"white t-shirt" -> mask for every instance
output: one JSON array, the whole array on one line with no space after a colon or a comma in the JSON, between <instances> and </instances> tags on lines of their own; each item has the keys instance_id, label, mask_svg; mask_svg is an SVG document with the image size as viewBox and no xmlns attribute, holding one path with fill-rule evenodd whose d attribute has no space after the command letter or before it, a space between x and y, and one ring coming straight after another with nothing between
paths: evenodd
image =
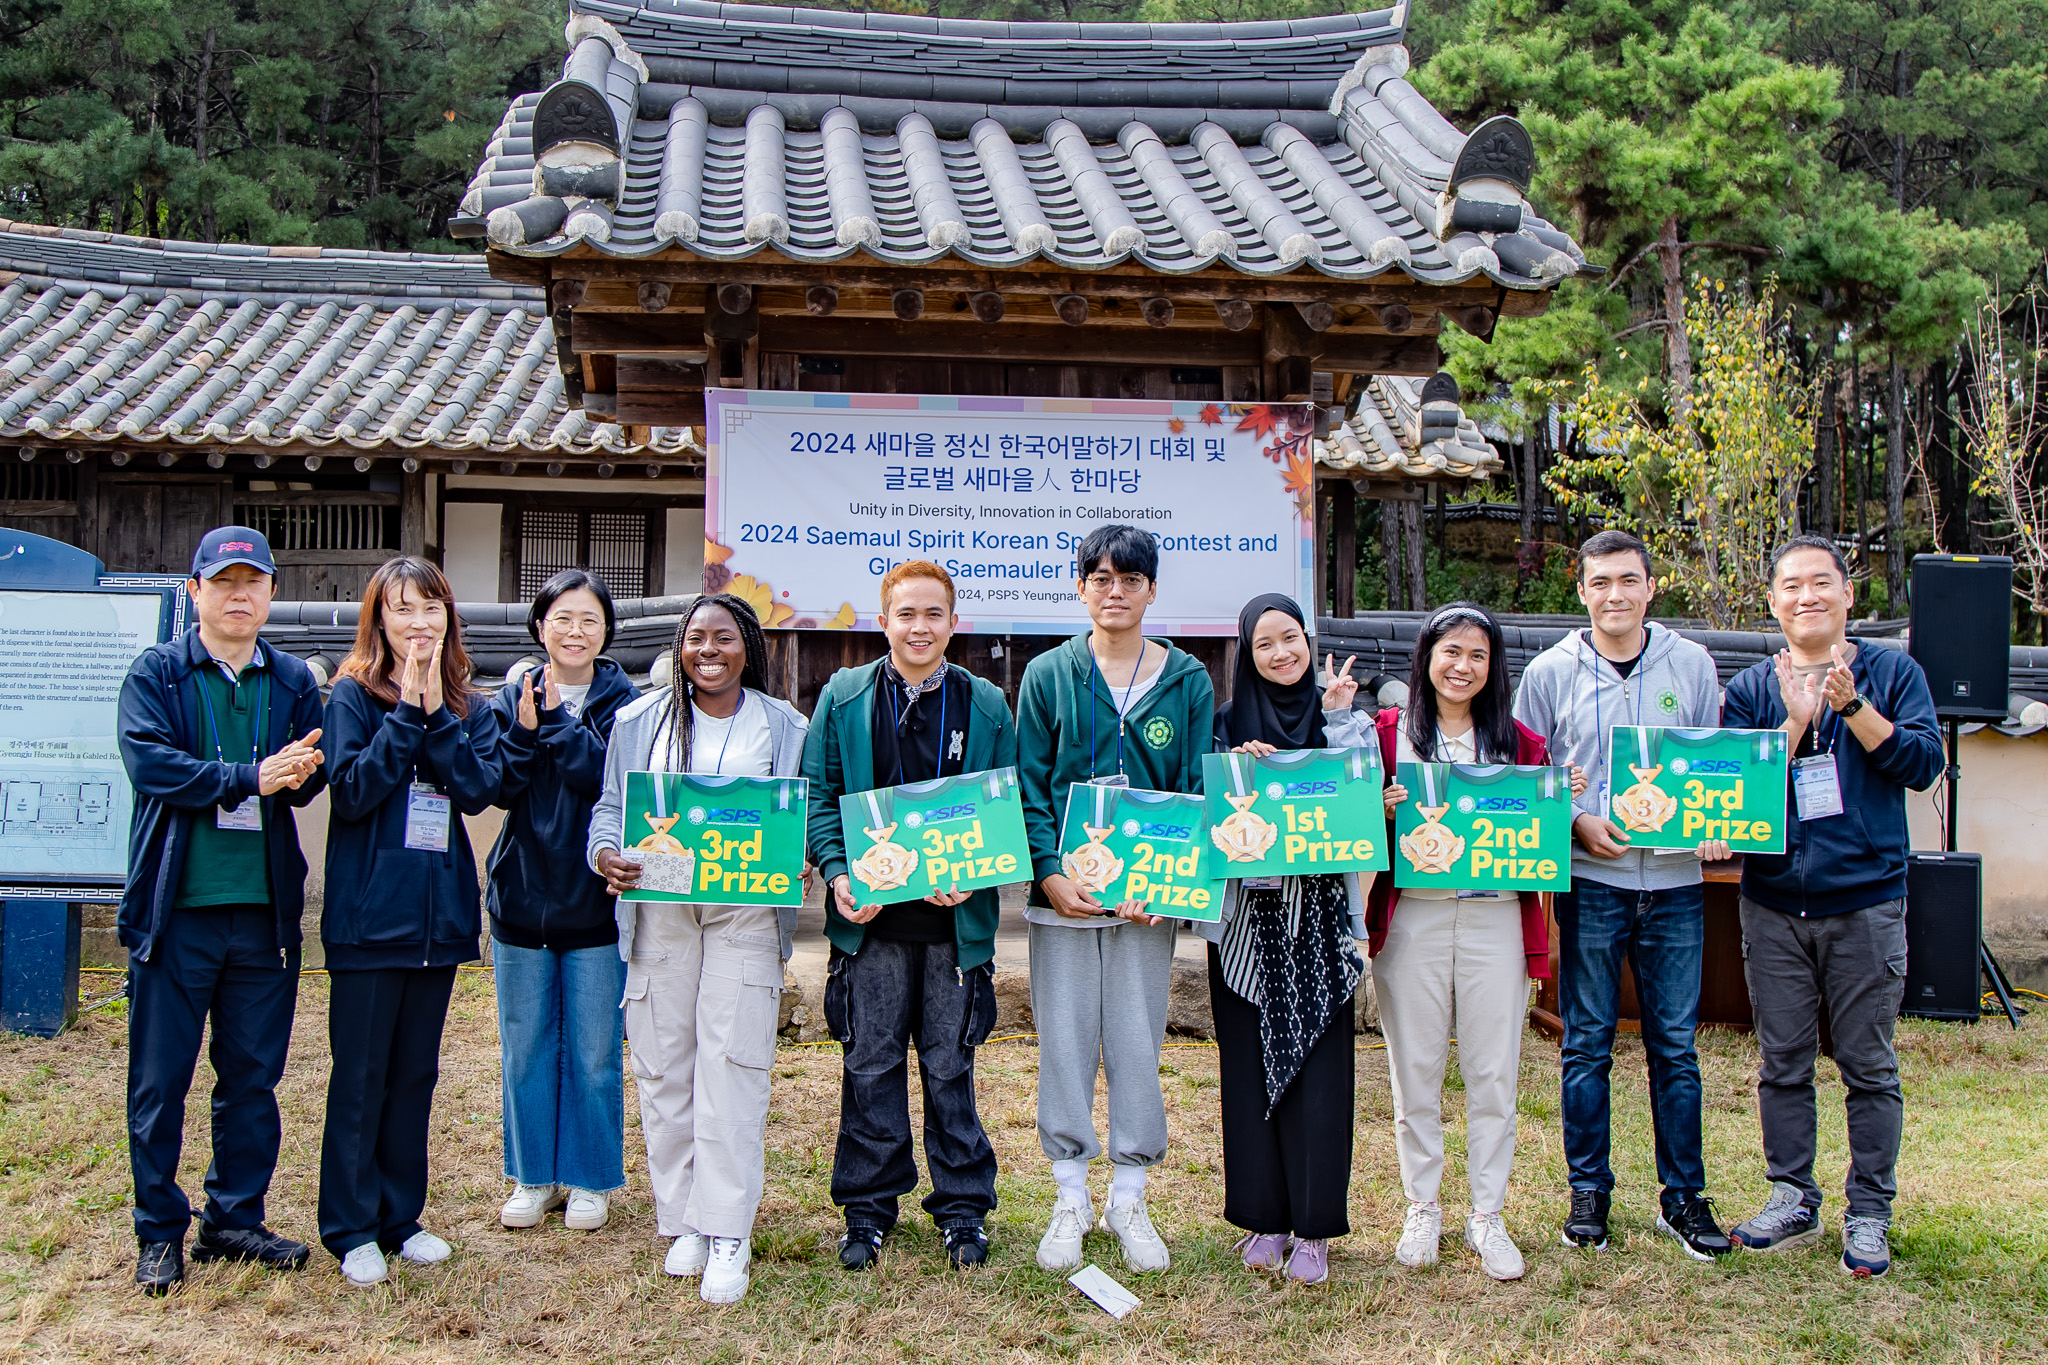
<instances>
[{"instance_id":1,"label":"white t-shirt","mask_svg":"<svg viewBox=\"0 0 2048 1365\"><path fill-rule=\"evenodd\" d=\"M746 693L738 710L729 719L710 716L693 703L689 772L696 775L772 777L773 737L768 723L766 706L759 697ZM669 720L665 719L655 735L649 771L669 772L672 752Z\"/></svg>"},{"instance_id":2,"label":"white t-shirt","mask_svg":"<svg viewBox=\"0 0 2048 1365\"><path fill-rule=\"evenodd\" d=\"M1475 764L1479 761L1476 751L1476 728L1456 737L1438 729L1435 762ZM1513 892L1495 891L1462 892L1447 888L1402 888L1399 894L1404 897L1433 900L1459 899L1516 902L1518 898ZM1397 762L1422 762L1410 739L1404 716L1402 724L1397 727ZM1416 800L1417 793L1410 792L1410 801Z\"/></svg>"},{"instance_id":3,"label":"white t-shirt","mask_svg":"<svg viewBox=\"0 0 2048 1365\"><path fill-rule=\"evenodd\" d=\"M564 708L571 717L580 716L583 710L592 684L587 683L580 685L557 684L556 690Z\"/></svg>"}]
</instances>

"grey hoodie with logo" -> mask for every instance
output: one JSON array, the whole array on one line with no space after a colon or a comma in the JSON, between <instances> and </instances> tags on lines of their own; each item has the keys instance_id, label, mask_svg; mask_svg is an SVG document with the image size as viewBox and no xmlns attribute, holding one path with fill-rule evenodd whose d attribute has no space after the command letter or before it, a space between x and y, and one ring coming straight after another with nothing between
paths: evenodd
<instances>
[{"instance_id":1,"label":"grey hoodie with logo","mask_svg":"<svg viewBox=\"0 0 2048 1365\"><path fill-rule=\"evenodd\" d=\"M1551 762L1583 767L1589 778L1586 790L1575 802L1575 811L1607 816L1610 737L1615 726L1718 727L1721 714L1721 690L1714 661L1704 648L1655 623L1646 623L1645 652L1627 680L1593 648L1588 629L1577 629L1533 659L1523 672L1514 700L1514 718L1548 741ZM1615 860L1593 858L1574 838L1571 857L1571 878L1629 890L1660 890L1700 883L1700 863L1690 854L1631 849Z\"/></svg>"}]
</instances>

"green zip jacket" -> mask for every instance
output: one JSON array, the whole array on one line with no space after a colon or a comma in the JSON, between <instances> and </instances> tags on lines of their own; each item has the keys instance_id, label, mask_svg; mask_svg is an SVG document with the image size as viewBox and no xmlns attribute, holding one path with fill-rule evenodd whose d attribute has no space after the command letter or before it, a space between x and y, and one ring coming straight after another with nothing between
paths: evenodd
<instances>
[{"instance_id":1,"label":"green zip jacket","mask_svg":"<svg viewBox=\"0 0 2048 1365\"><path fill-rule=\"evenodd\" d=\"M1203 756L1211 750L1215 691L1206 669L1190 655L1166 642L1167 656L1156 682L1120 721L1110 685L1094 666L1086 632L1031 661L1023 677L1018 706L1019 783L1034 868L1029 904L1050 907L1039 884L1045 877L1061 873L1058 836L1070 785L1118 772L1119 733L1122 729L1122 769L1133 788L1180 793L1200 793Z\"/></svg>"},{"instance_id":2,"label":"green zip jacket","mask_svg":"<svg viewBox=\"0 0 2048 1365\"><path fill-rule=\"evenodd\" d=\"M826 933L829 940L847 954L859 953L867 928L844 919L829 888L832 879L849 872L839 802L842 796L876 789L871 728L881 661L835 673L819 696L806 741L802 771L809 784L808 841L812 859L827 884ZM1017 765L1018 733L1000 688L968 673L973 707L961 771L970 773ZM964 971L991 961L1000 914L999 889L990 887L975 891L954 910L957 965Z\"/></svg>"}]
</instances>

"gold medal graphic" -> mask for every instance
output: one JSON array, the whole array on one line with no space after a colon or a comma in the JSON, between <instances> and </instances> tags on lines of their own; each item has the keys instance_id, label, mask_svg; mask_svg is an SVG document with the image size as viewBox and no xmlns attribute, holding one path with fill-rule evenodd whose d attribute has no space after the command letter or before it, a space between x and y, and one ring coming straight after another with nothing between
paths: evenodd
<instances>
[{"instance_id":1,"label":"gold medal graphic","mask_svg":"<svg viewBox=\"0 0 2048 1365\"><path fill-rule=\"evenodd\" d=\"M1257 799L1254 793L1246 795L1227 794L1226 799L1234 809L1233 813L1211 829L1211 838L1216 847L1224 853L1228 862L1255 862L1261 860L1273 846L1279 835L1279 827L1248 809Z\"/></svg>"},{"instance_id":2,"label":"gold medal graphic","mask_svg":"<svg viewBox=\"0 0 2048 1365\"><path fill-rule=\"evenodd\" d=\"M679 819L679 815L648 815L642 816L652 828L653 832L639 840L633 847L641 851L669 854L687 854L690 850L669 832Z\"/></svg>"},{"instance_id":3,"label":"gold medal graphic","mask_svg":"<svg viewBox=\"0 0 2048 1365\"><path fill-rule=\"evenodd\" d=\"M1113 825L1100 827L1083 824L1090 840L1062 857L1062 869L1088 895L1098 895L1108 888L1124 870L1124 863L1100 841L1114 829Z\"/></svg>"},{"instance_id":4,"label":"gold medal graphic","mask_svg":"<svg viewBox=\"0 0 2048 1365\"><path fill-rule=\"evenodd\" d=\"M1677 799L1654 784L1654 779L1663 769L1663 764L1646 768L1630 764L1628 769L1637 779L1636 784L1612 799L1612 809L1626 830L1633 832L1659 832L1678 809Z\"/></svg>"},{"instance_id":5,"label":"gold medal graphic","mask_svg":"<svg viewBox=\"0 0 2048 1365\"><path fill-rule=\"evenodd\" d=\"M1417 806L1426 822L1399 839L1400 850L1417 872L1434 875L1447 874L1453 870L1465 850L1465 840L1440 822L1450 805Z\"/></svg>"},{"instance_id":6,"label":"gold medal graphic","mask_svg":"<svg viewBox=\"0 0 2048 1365\"><path fill-rule=\"evenodd\" d=\"M919 861L914 852L894 842L892 836L898 825L893 822L879 828L864 829L864 833L875 842L851 867L851 872L873 892L890 891L906 886Z\"/></svg>"}]
</instances>

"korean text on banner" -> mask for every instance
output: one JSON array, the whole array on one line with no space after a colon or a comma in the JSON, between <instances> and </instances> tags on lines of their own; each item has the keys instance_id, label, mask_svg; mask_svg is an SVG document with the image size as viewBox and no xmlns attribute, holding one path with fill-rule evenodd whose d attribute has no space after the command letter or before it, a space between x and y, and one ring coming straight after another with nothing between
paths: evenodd
<instances>
[{"instance_id":1,"label":"korean text on banner","mask_svg":"<svg viewBox=\"0 0 2048 1365\"><path fill-rule=\"evenodd\" d=\"M1410 796L1396 811L1396 888L1520 891L1569 891L1571 794L1567 767L1417 763L1402 762L1397 766L1397 780Z\"/></svg>"},{"instance_id":2,"label":"korean text on banner","mask_svg":"<svg viewBox=\"0 0 2048 1365\"><path fill-rule=\"evenodd\" d=\"M1306 602L1312 594L1313 408L1308 404L856 394L711 389L708 402L704 588L747 597L767 627L876 629L879 581L892 566L914 558L937 561L955 581L963 631L1068 634L1077 618L1075 553L1088 532L1106 523L1131 523L1155 535L1161 552L1157 599L1147 612L1146 627L1160 634L1233 634L1248 581Z\"/></svg>"},{"instance_id":3,"label":"korean text on banner","mask_svg":"<svg viewBox=\"0 0 2048 1365\"><path fill-rule=\"evenodd\" d=\"M755 778L632 772L627 773L624 818L627 846L621 855L642 862L641 886L622 895L625 900L785 906L800 905L806 842L807 782L799 778Z\"/></svg>"},{"instance_id":4,"label":"korean text on banner","mask_svg":"<svg viewBox=\"0 0 2048 1365\"><path fill-rule=\"evenodd\" d=\"M1204 790L1211 841L1224 857L1220 872L1231 877L1261 877L1386 869L1390 865L1384 840L1383 775L1376 746L1279 752L1260 759L1245 753L1211 754L1204 758Z\"/></svg>"},{"instance_id":5,"label":"korean text on banner","mask_svg":"<svg viewBox=\"0 0 2048 1365\"><path fill-rule=\"evenodd\" d=\"M1031 862L1015 768L1004 768L846 795L840 801L844 837L857 904L891 904L919 899L937 892L964 891L1030 880Z\"/></svg>"},{"instance_id":6,"label":"korean text on banner","mask_svg":"<svg viewBox=\"0 0 2048 1365\"><path fill-rule=\"evenodd\" d=\"M1787 736L1783 730L1691 729L1660 727L1617 727L1611 734L1610 817L1628 833L1631 847L1690 850L1706 840L1724 840L1733 852L1784 853L1787 787Z\"/></svg>"},{"instance_id":7,"label":"korean text on banner","mask_svg":"<svg viewBox=\"0 0 2048 1365\"><path fill-rule=\"evenodd\" d=\"M1061 835L1062 866L1066 875L1108 909L1128 901L1148 901L1151 913L1172 918L1214 922L1221 918L1222 858L1211 842L1202 796L1076 783L1070 789Z\"/></svg>"}]
</instances>

